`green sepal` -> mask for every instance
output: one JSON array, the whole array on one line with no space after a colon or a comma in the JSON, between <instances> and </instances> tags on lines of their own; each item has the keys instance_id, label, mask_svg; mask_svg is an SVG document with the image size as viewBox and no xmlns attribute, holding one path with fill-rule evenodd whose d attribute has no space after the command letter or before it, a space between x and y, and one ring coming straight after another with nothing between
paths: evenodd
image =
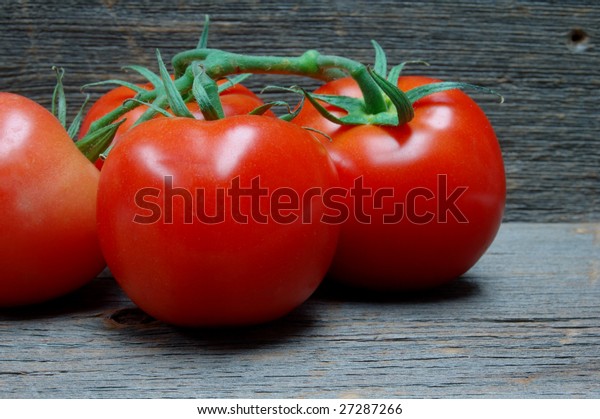
<instances>
[{"instance_id":1,"label":"green sepal","mask_svg":"<svg viewBox=\"0 0 600 419\"><path fill-rule=\"evenodd\" d=\"M456 89L464 90L465 89L470 89L480 91L487 94L491 94L500 97L500 103L504 103L504 97L491 89L484 87L467 83L457 82L439 82L435 83L429 84L416 87L406 92L406 95L412 105L413 104L420 99L426 96L439 92Z\"/></svg>"},{"instance_id":2,"label":"green sepal","mask_svg":"<svg viewBox=\"0 0 600 419\"><path fill-rule=\"evenodd\" d=\"M132 70L136 72L146 79L156 88L162 88L162 81L161 77L147 68L142 66L136 65L129 65L121 68L124 70Z\"/></svg>"},{"instance_id":3,"label":"green sepal","mask_svg":"<svg viewBox=\"0 0 600 419\"><path fill-rule=\"evenodd\" d=\"M69 137L75 141L77 135L79 131L84 115L85 108L90 100L90 95L86 95L86 97L83 103L75 117L69 127L67 131Z\"/></svg>"},{"instance_id":4,"label":"green sepal","mask_svg":"<svg viewBox=\"0 0 600 419\"><path fill-rule=\"evenodd\" d=\"M125 104L131 101L138 103L138 104L146 106L151 109L155 112L154 114L160 113L162 115L166 117L174 117L174 115L170 113L166 110L158 106L154 103L143 101L136 98L129 98L131 99L127 99L122 103Z\"/></svg>"},{"instance_id":5,"label":"green sepal","mask_svg":"<svg viewBox=\"0 0 600 419\"><path fill-rule=\"evenodd\" d=\"M321 115L332 122L342 125L365 125L370 124L391 126L398 125L398 119L396 113L391 111L382 112L375 114L366 114L364 102L362 99L331 95L318 95L306 93L306 97ZM319 103L319 100L342 109L348 113L341 117L335 116Z\"/></svg>"},{"instance_id":6,"label":"green sepal","mask_svg":"<svg viewBox=\"0 0 600 419\"><path fill-rule=\"evenodd\" d=\"M398 119L396 113L392 110L375 114L367 114L365 110L365 104L362 99L342 96L309 93L305 89L296 86L288 88L284 88L275 86L268 86L262 91L275 89L295 93L302 94L323 117L334 123L341 125L363 125L368 124L385 125L389 126L398 125ZM344 110L347 114L341 117L337 117L327 110L320 102L324 102Z\"/></svg>"},{"instance_id":7,"label":"green sepal","mask_svg":"<svg viewBox=\"0 0 600 419\"><path fill-rule=\"evenodd\" d=\"M278 117L285 121L292 121L301 111L307 99L315 108L322 115L327 119L338 124L345 124L343 121L332 114L319 103L316 97L327 97L327 95L318 95L308 92L300 86L285 87L275 86L267 86L262 89L261 93L270 90L288 92L298 94L301 96L301 100L295 107L293 111L287 102L281 101L277 101L271 102L256 109L261 109L266 106L265 111L274 106L286 106L289 112Z\"/></svg>"},{"instance_id":8,"label":"green sepal","mask_svg":"<svg viewBox=\"0 0 600 419\"><path fill-rule=\"evenodd\" d=\"M187 104L192 101L196 99L195 98L192 91L191 90L186 93L182 93L182 97L185 103Z\"/></svg>"},{"instance_id":9,"label":"green sepal","mask_svg":"<svg viewBox=\"0 0 600 419\"><path fill-rule=\"evenodd\" d=\"M224 113L219 96L219 90L216 82L211 77L207 75L205 71L198 66L194 66L194 72L195 74L192 87L193 94L206 121L213 120L224 119Z\"/></svg>"},{"instance_id":10,"label":"green sepal","mask_svg":"<svg viewBox=\"0 0 600 419\"><path fill-rule=\"evenodd\" d=\"M276 106L287 107L287 113L283 115L279 116L279 119L289 122L293 120L297 116L301 110L304 102L304 98L303 97L300 103L293 111L288 102L282 101L274 101L266 103L256 108L249 113L251 115L262 115L266 112L272 108Z\"/></svg>"},{"instance_id":11,"label":"green sepal","mask_svg":"<svg viewBox=\"0 0 600 419\"><path fill-rule=\"evenodd\" d=\"M370 124L375 117L376 119L378 114L369 115L365 113L364 101L362 99L342 96L331 95L309 94L307 92L307 98L310 102L321 114L332 122L344 125L353 125ZM322 101L339 108L345 111L347 114L342 117L337 117L333 115L314 99ZM325 112L330 115L328 116L324 113ZM315 106L316 102L319 107Z\"/></svg>"},{"instance_id":12,"label":"green sepal","mask_svg":"<svg viewBox=\"0 0 600 419\"><path fill-rule=\"evenodd\" d=\"M196 48L199 49L203 49L207 48L208 42L210 19L208 14L205 15L205 16L203 29L199 40Z\"/></svg>"},{"instance_id":13,"label":"green sepal","mask_svg":"<svg viewBox=\"0 0 600 419\"><path fill-rule=\"evenodd\" d=\"M348 124L341 119L337 117L331 113L323 106L319 102L315 96L321 96L320 100L327 102L328 101L322 98L330 95L315 95L308 93L305 89L300 89L306 98L317 111L325 118L334 123L342 125Z\"/></svg>"},{"instance_id":14,"label":"green sepal","mask_svg":"<svg viewBox=\"0 0 600 419\"><path fill-rule=\"evenodd\" d=\"M364 101L359 98L333 95L319 94L311 93L310 95L315 98L342 109L349 113L347 114L364 112Z\"/></svg>"},{"instance_id":15,"label":"green sepal","mask_svg":"<svg viewBox=\"0 0 600 419\"><path fill-rule=\"evenodd\" d=\"M237 75L234 76L226 77L226 82L218 86L218 92L221 93L237 84L238 84L245 80L251 76L252 76L252 73L246 73Z\"/></svg>"},{"instance_id":16,"label":"green sepal","mask_svg":"<svg viewBox=\"0 0 600 419\"><path fill-rule=\"evenodd\" d=\"M67 125L66 121L67 113L66 99L62 80L64 75L64 69L54 66L52 68L56 73L57 81L53 92L51 109L52 113L59 121L64 128L67 129Z\"/></svg>"},{"instance_id":17,"label":"green sepal","mask_svg":"<svg viewBox=\"0 0 600 419\"><path fill-rule=\"evenodd\" d=\"M375 57L374 70L379 74L385 76L387 73L387 58L385 53L382 47L374 40L370 40L375 50Z\"/></svg>"},{"instance_id":18,"label":"green sepal","mask_svg":"<svg viewBox=\"0 0 600 419\"><path fill-rule=\"evenodd\" d=\"M387 77L387 80L394 85L397 86L398 80L405 66L409 64L421 64L426 66L430 66L428 62L417 60L412 61L406 61L399 64L393 67ZM382 73L377 72L381 75Z\"/></svg>"},{"instance_id":19,"label":"green sepal","mask_svg":"<svg viewBox=\"0 0 600 419\"><path fill-rule=\"evenodd\" d=\"M331 136L324 132L320 130L310 127L306 126L302 126L302 128L308 131L312 132L317 133L322 136L323 136L331 143L333 142L333 138Z\"/></svg>"},{"instance_id":20,"label":"green sepal","mask_svg":"<svg viewBox=\"0 0 600 419\"><path fill-rule=\"evenodd\" d=\"M364 113L364 103L359 99L341 96L327 95L323 95L311 93L299 86L293 86L288 88L277 86L266 86L260 93L270 90L276 90L300 94L303 98L302 105L304 100L304 99L308 100L323 117L336 124L345 125L350 124L342 119L334 115L325 108L319 101L319 100L341 108L349 112L346 108L355 109L358 105L361 109L361 112Z\"/></svg>"},{"instance_id":21,"label":"green sepal","mask_svg":"<svg viewBox=\"0 0 600 419\"><path fill-rule=\"evenodd\" d=\"M156 54L159 67L159 71L166 94L169 106L175 115L183 117L194 118L192 113L190 112L170 75L163 61L159 51L157 48Z\"/></svg>"},{"instance_id":22,"label":"green sepal","mask_svg":"<svg viewBox=\"0 0 600 419\"><path fill-rule=\"evenodd\" d=\"M110 145L118 128L126 120L124 119L104 127L90 133L77 142L75 144L80 151L87 159L93 163L99 158L101 154L105 152Z\"/></svg>"},{"instance_id":23,"label":"green sepal","mask_svg":"<svg viewBox=\"0 0 600 419\"><path fill-rule=\"evenodd\" d=\"M169 105L167 98L165 94L160 94L162 95L157 96L155 100L151 104L147 110L141 115L133 125L134 126L138 125L153 118L157 114L163 112L160 112ZM147 103L143 103L147 105ZM161 111L157 110L160 109Z\"/></svg>"},{"instance_id":24,"label":"green sepal","mask_svg":"<svg viewBox=\"0 0 600 419\"><path fill-rule=\"evenodd\" d=\"M291 112L291 110L288 103L284 101L273 101L264 104L254 109L250 112L249 111L249 115L262 115L272 108L276 106L285 106L287 107L289 112Z\"/></svg>"},{"instance_id":25,"label":"green sepal","mask_svg":"<svg viewBox=\"0 0 600 419\"><path fill-rule=\"evenodd\" d=\"M303 107L306 99L311 95L302 88L298 86L287 87L275 86L269 85L262 89L261 93L271 90L272 91L280 91L294 93L301 96L301 101L292 109L288 102L282 101L273 101L257 108L250 113L255 114L259 112L263 113L274 106L284 106L289 111L285 114L278 117L285 121L291 121L299 114ZM313 106L321 106L318 102Z\"/></svg>"},{"instance_id":26,"label":"green sepal","mask_svg":"<svg viewBox=\"0 0 600 419\"><path fill-rule=\"evenodd\" d=\"M405 93L400 90L397 85L393 84L377 73L369 68L369 72L377 84L389 98L396 109L398 120L397 125L401 125L406 123L413 119L414 115L414 110L411 102Z\"/></svg>"},{"instance_id":27,"label":"green sepal","mask_svg":"<svg viewBox=\"0 0 600 419\"><path fill-rule=\"evenodd\" d=\"M52 101L52 106L51 110L53 115L56 117L67 132L68 136L74 141L75 141L83 119L85 109L91 96L87 95L82 105L78 111L75 117L69 126L67 126L67 106L63 83L64 69L53 66L53 70L56 72L57 82L53 92Z\"/></svg>"},{"instance_id":28,"label":"green sepal","mask_svg":"<svg viewBox=\"0 0 600 419\"><path fill-rule=\"evenodd\" d=\"M285 121L289 122L293 120L301 111L304 105L305 97L306 96L302 96L302 98L299 104L292 110L290 106L285 101L284 103L288 110L288 113L285 114L280 116L279 118Z\"/></svg>"},{"instance_id":29,"label":"green sepal","mask_svg":"<svg viewBox=\"0 0 600 419\"><path fill-rule=\"evenodd\" d=\"M121 86L126 87L133 91L137 94L142 93L148 91L139 86L129 82L117 79L108 80L90 83L86 84L81 87L82 90L85 90L91 87L107 85L117 85Z\"/></svg>"}]
</instances>

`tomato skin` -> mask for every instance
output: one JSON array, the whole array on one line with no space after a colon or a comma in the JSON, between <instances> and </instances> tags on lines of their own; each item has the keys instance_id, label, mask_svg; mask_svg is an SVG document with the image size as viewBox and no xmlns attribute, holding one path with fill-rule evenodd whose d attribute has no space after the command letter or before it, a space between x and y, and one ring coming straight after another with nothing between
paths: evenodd
<instances>
[{"instance_id":1,"label":"tomato skin","mask_svg":"<svg viewBox=\"0 0 600 419\"><path fill-rule=\"evenodd\" d=\"M360 223L356 211L351 211L351 216L343 225L336 254L330 272L336 280L353 286L382 290L415 290L431 288L448 282L462 275L475 264L492 242L501 224L506 194L505 175L501 152L491 124L476 103L461 91L453 90L431 95L415 102L415 118L406 125L398 127L359 126L341 127L326 120L309 104L294 121L298 125L314 127L330 135L333 141L322 139L336 165L342 186L351 191L356 179L361 178L366 189L388 191L377 199L372 196L364 197L364 214L372 217L369 223ZM360 91L352 79L340 79L325 85L316 92L360 97ZM400 78L398 86L404 91L420 85L438 81L423 77L409 76ZM402 214L401 207L405 217L386 224L383 217L387 214ZM347 198L346 205L353 210L355 202ZM329 109L342 116L341 111L328 105ZM452 192L459 194L452 199Z\"/></svg>"},{"instance_id":2,"label":"tomato skin","mask_svg":"<svg viewBox=\"0 0 600 419\"><path fill-rule=\"evenodd\" d=\"M126 100L133 98L136 92L123 85L111 90L99 98L90 108L82 122L80 130L79 138L82 138L89 130L92 123L118 107ZM229 116L247 114L253 110L264 104L259 97L247 88L239 84L237 84L223 91L220 95L225 116ZM122 135L133 127L133 126L148 108L147 106L141 105L126 113L120 119L126 119L119 127L113 139L113 144L117 143ZM205 119L196 102L192 101L186 105L196 119L201 120ZM100 170L105 162L99 158L95 164ZM268 111L265 115L274 116L272 112ZM152 85L145 85L144 88L150 88Z\"/></svg>"},{"instance_id":3,"label":"tomato skin","mask_svg":"<svg viewBox=\"0 0 600 419\"><path fill-rule=\"evenodd\" d=\"M0 307L16 306L43 302L65 294L78 288L95 277L105 267L98 241L96 223L96 196L99 172L77 149L57 119L39 104L16 94L0 93L0 190L0 297Z\"/></svg>"},{"instance_id":4,"label":"tomato skin","mask_svg":"<svg viewBox=\"0 0 600 419\"><path fill-rule=\"evenodd\" d=\"M142 309L159 320L182 326L212 326L257 324L281 317L304 302L319 285L328 268L336 246L340 226L314 222L278 223L271 219L264 223L251 217L244 223L236 221L232 205L225 204L225 218L219 223L204 222L195 217L186 223L184 214L185 198L166 199L165 176L172 176L173 187L188 191L195 197L197 190L204 191L204 204L194 198L194 215L202 204L208 214L216 213L218 188L228 189L237 176L242 187L248 187L257 175L262 188L267 188L269 195L262 198L261 213L270 214L269 198L277 188L291 188L300 195L312 187L328 188L340 185L335 168L324 147L303 129L275 118L244 115L208 122L182 118L164 118L152 120L133 128L111 152L102 171L98 197L98 224L102 248L112 273L127 295ZM168 205L172 202L172 223L165 218L147 223L132 222L137 215L144 214L136 203L136 196L142 188L155 188L161 195L146 199L160 207L160 214L166 214ZM241 214L251 214L251 199L241 199L239 209ZM317 218L325 209L314 202L312 215Z\"/></svg>"}]
</instances>

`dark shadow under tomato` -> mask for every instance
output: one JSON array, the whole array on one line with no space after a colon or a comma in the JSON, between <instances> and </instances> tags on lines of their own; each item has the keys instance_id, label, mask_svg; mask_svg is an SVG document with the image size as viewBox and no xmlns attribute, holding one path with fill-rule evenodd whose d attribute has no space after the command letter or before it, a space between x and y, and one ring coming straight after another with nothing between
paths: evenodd
<instances>
[{"instance_id":1,"label":"dark shadow under tomato","mask_svg":"<svg viewBox=\"0 0 600 419\"><path fill-rule=\"evenodd\" d=\"M371 290L352 286L338 282L331 278L326 278L313 297L329 301L337 301L375 303L438 303L446 301L461 300L465 300L473 298L481 293L481 286L477 283L470 279L469 275L467 273L461 277L446 284L431 289L408 291Z\"/></svg>"},{"instance_id":2,"label":"dark shadow under tomato","mask_svg":"<svg viewBox=\"0 0 600 419\"><path fill-rule=\"evenodd\" d=\"M24 306L0 309L0 320L5 319L9 319L13 321L22 320L42 319L79 314L89 312L98 312L98 310L104 310L119 301L125 299L122 292L112 278L98 277L89 283L78 289L64 296L42 303Z\"/></svg>"}]
</instances>

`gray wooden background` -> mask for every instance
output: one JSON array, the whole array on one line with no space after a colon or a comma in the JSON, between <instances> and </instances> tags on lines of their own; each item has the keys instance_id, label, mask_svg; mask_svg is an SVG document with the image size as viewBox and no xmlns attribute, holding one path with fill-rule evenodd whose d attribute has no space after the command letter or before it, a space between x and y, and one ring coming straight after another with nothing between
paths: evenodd
<instances>
[{"instance_id":1,"label":"gray wooden background","mask_svg":"<svg viewBox=\"0 0 600 419\"><path fill-rule=\"evenodd\" d=\"M120 68L124 64L142 64L155 68L154 49L159 48L166 60L177 52L195 46L205 13L212 17L211 47L256 54L299 54L310 48L350 57L371 64L373 56L370 40L375 38L387 51L390 64L417 58L428 61L432 67L411 67L406 71L451 80L458 80L492 87L505 95L506 103L500 105L490 97L475 95L495 126L505 156L508 185L507 221L595 221L600 219L600 120L597 115L600 104L600 4L594 0L572 1L492 1L454 0L409 2L384 0L288 1L150 1L88 0L84 1L52 0L11 1L0 0L0 90L20 93L48 105L55 79L50 66L56 65L65 67L67 88L73 111L84 97L78 91L82 84L124 75ZM248 83L256 89L273 82L284 85L300 82L309 87L317 85L313 80L260 76ZM94 90L95 98L102 90Z\"/></svg>"}]
</instances>

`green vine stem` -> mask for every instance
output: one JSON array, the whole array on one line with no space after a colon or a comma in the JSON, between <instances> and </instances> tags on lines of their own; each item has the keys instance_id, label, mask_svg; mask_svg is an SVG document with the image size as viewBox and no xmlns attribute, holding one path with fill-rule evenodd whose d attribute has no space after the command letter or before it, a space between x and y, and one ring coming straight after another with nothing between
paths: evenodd
<instances>
[{"instance_id":1,"label":"green vine stem","mask_svg":"<svg viewBox=\"0 0 600 419\"><path fill-rule=\"evenodd\" d=\"M374 114L386 111L387 107L383 94L369 73L366 66L356 61L343 57L328 55L322 55L312 49L297 57L259 56L252 56L233 53L216 49L201 48L187 51L177 54L173 59L173 65L175 72L174 84L178 91L183 94L189 92L192 88L194 80L192 65L200 65L211 78L217 80L229 75L247 73L261 73L299 75L327 81L347 75L352 76L357 82L363 92L365 104L365 113ZM138 101L127 102L112 111L92 124L90 128L90 132L100 129L115 121L129 111L140 105L140 102L153 102L159 95L162 89L156 89L142 92L137 96Z\"/></svg>"},{"instance_id":2,"label":"green vine stem","mask_svg":"<svg viewBox=\"0 0 600 419\"><path fill-rule=\"evenodd\" d=\"M153 102L162 93L164 93L163 89L156 88L154 89L139 93L136 97L137 101L127 101L117 108L107 114L103 117L91 124L89 132L91 133L104 127L115 121L126 113L141 105L143 102ZM187 71L186 74L178 79L174 82L179 92L186 92L191 89L193 82L193 76L190 76Z\"/></svg>"},{"instance_id":3,"label":"green vine stem","mask_svg":"<svg viewBox=\"0 0 600 419\"><path fill-rule=\"evenodd\" d=\"M327 81L347 75L354 78L362 91L365 103L365 112L369 114L375 114L383 112L387 109L385 101L381 91L369 73L366 66L359 62L343 57L332 55L321 55L317 50L310 50L297 57L265 56L253 56L234 53L216 49L196 49L177 54L172 61L176 77L184 73L187 68L195 62L200 62L209 76L216 80L228 75L246 73L258 73L299 75Z\"/></svg>"},{"instance_id":4,"label":"green vine stem","mask_svg":"<svg viewBox=\"0 0 600 419\"><path fill-rule=\"evenodd\" d=\"M304 76L326 81L348 76L354 78L362 93L363 99L309 94L302 89L298 89L328 118L342 124L359 124L370 123L386 125L397 125L409 122L413 115L412 104L422 97L442 90L472 88L498 95L489 89L464 83L444 82L418 87L405 93L396 86L396 81L405 62L393 68L386 80L385 73L387 65L383 51L375 41L376 53L375 71L361 63L345 57L321 54L315 50L309 50L297 57L243 55L221 50L202 47L182 52L173 57L174 77L172 81L157 50L160 73L160 77L146 69L132 69L147 75L154 88L150 90L137 89L135 100L129 100L92 124L88 133L79 143L85 144L95 132L105 129L129 111L142 104L150 104L149 110L144 113L137 123L150 119L164 108L171 107L176 115L189 117L183 98L196 97L208 119L211 114L220 115L215 81L228 76L252 73L280 74ZM348 115L340 119L330 114L317 103L316 98L348 110Z\"/></svg>"}]
</instances>

